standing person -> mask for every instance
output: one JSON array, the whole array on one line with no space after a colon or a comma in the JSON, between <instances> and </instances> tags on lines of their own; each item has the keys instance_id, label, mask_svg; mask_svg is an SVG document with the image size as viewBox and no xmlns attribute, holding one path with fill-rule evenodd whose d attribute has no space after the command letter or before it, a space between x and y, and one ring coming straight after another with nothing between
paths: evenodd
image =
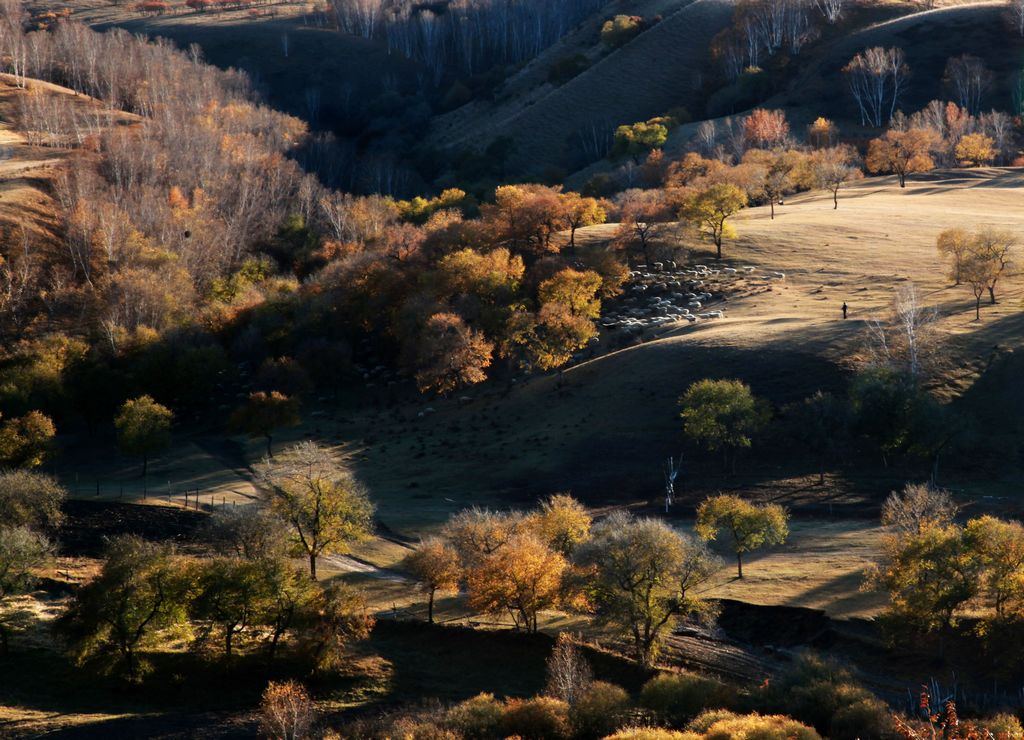
<instances>
[{"instance_id":1,"label":"standing person","mask_svg":"<svg viewBox=\"0 0 1024 740\"><path fill-rule=\"evenodd\" d=\"M844 301L841 308L844 321L847 317L848 311L848 306L846 302Z\"/></svg>"}]
</instances>

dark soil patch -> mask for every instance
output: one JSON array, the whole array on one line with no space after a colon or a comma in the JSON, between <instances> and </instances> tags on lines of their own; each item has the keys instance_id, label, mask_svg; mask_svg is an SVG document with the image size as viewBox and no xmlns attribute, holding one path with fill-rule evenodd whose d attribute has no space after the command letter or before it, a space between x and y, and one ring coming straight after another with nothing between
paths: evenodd
<instances>
[{"instance_id":1,"label":"dark soil patch","mask_svg":"<svg viewBox=\"0 0 1024 740\"><path fill-rule=\"evenodd\" d=\"M198 528L206 520L207 514L175 507L98 501L70 500L63 505L66 518L59 535L61 554L67 556L98 557L102 555L106 538L127 534L136 535L150 541L171 541L187 549L198 545Z\"/></svg>"}]
</instances>

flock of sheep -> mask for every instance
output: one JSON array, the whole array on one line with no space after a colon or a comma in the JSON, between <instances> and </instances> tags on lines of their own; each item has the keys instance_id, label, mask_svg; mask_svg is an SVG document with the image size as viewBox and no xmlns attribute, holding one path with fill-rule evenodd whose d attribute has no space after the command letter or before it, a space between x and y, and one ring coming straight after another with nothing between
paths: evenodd
<instances>
[{"instance_id":1,"label":"flock of sheep","mask_svg":"<svg viewBox=\"0 0 1024 740\"><path fill-rule=\"evenodd\" d=\"M722 318L723 310L707 310L707 306L714 298L707 285L713 279L721 279L726 275L734 275L738 272L735 268L711 269L704 265L697 265L691 268L679 268L674 261L639 266L630 273L630 284L623 298L608 315L602 317L600 324L606 329L638 334L647 329L655 329L668 324L683 322L695 322L701 319Z\"/></svg>"},{"instance_id":2,"label":"flock of sheep","mask_svg":"<svg viewBox=\"0 0 1024 740\"><path fill-rule=\"evenodd\" d=\"M630 274L630 281L623 298L608 306L609 312L600 319L599 323L606 330L638 334L670 325L724 317L724 311L720 309L709 309L709 304L722 298L709 291L713 287L722 289L724 284L742 278L753 277L758 268L752 266L713 268L703 265L680 267L673 260L638 266ZM758 276L769 281L785 279L784 272L768 272Z\"/></svg>"}]
</instances>

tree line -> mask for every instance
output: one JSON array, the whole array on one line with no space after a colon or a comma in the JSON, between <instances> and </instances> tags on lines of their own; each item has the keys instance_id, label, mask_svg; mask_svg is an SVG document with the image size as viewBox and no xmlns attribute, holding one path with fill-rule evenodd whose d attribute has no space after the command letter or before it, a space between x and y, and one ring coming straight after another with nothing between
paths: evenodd
<instances>
[{"instance_id":1,"label":"tree line","mask_svg":"<svg viewBox=\"0 0 1024 740\"><path fill-rule=\"evenodd\" d=\"M424 540L404 562L427 596L427 621L434 622L435 596L465 588L468 606L481 612L510 618L517 631L537 632L539 612L559 608L589 613L599 623L611 627L629 643L632 654L641 665L652 666L665 637L679 620L708 618L712 606L701 593L722 566L704 543L726 533L742 577L742 555L763 546L783 542L788 534L787 513L778 505L752 503L735 496L715 496L704 502L698 510L695 538L661 520L617 511L595 522L583 506L568 494L556 494L542 501L538 509L529 513L497 512L474 507L452 516L439 535Z\"/></svg>"},{"instance_id":2,"label":"tree line","mask_svg":"<svg viewBox=\"0 0 1024 740\"><path fill-rule=\"evenodd\" d=\"M374 623L360 592L338 581L323 585L317 579L318 558L343 551L373 530L373 507L360 483L325 448L306 442L262 463L257 470L264 499L259 505L218 509L204 522L200 536L213 550L205 556L182 555L169 543L148 541L134 535L119 535L107 541L98 575L76 591L56 626L76 664L132 682L140 681L152 667L149 655L176 639L185 639L197 653L230 661L238 655L262 655L270 662L285 656L317 670L336 667L350 641L367 637ZM0 651L6 653L10 636L24 629L33 619L31 611L9 608L11 598L30 591L55 555L54 537L63 519L62 506L68 494L52 477L27 470L0 471ZM293 556L303 556L309 565L306 573L294 566Z\"/></svg>"}]
</instances>

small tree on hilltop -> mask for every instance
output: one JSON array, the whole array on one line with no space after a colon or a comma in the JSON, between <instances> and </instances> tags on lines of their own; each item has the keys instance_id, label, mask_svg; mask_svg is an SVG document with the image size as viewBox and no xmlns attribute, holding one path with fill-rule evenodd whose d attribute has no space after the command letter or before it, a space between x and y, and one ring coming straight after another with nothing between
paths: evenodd
<instances>
[{"instance_id":1,"label":"small tree on hilltop","mask_svg":"<svg viewBox=\"0 0 1024 740\"><path fill-rule=\"evenodd\" d=\"M698 508L695 529L700 538L710 541L715 540L723 530L731 537L731 547L737 558L737 577L743 579L742 555L766 545L783 544L788 537L788 514L782 506L775 504L758 505L732 495L719 495L706 499Z\"/></svg>"},{"instance_id":2,"label":"small tree on hilltop","mask_svg":"<svg viewBox=\"0 0 1024 740\"><path fill-rule=\"evenodd\" d=\"M752 446L752 436L761 430L769 420L770 412L765 402L755 397L747 385L737 380L715 380L705 379L692 384L680 399L681 415L685 435L711 452L722 452L726 470L734 470L736 451Z\"/></svg>"},{"instance_id":3,"label":"small tree on hilltop","mask_svg":"<svg viewBox=\"0 0 1024 740\"><path fill-rule=\"evenodd\" d=\"M364 489L346 467L335 460L327 449L313 442L303 442L272 460L266 458L257 468L258 478L267 495L271 509L289 524L298 549L308 557L311 578L316 579L317 558L324 553L343 553L352 542L366 537L372 529L374 508Z\"/></svg>"},{"instance_id":4,"label":"small tree on hilltop","mask_svg":"<svg viewBox=\"0 0 1024 740\"><path fill-rule=\"evenodd\" d=\"M747 194L737 186L726 183L719 183L711 186L690 196L684 203L679 215L683 219L695 226L700 232L710 238L715 245L717 259L722 259L722 245L724 238L735 236L735 230L725 221L732 215L746 206L748 202Z\"/></svg>"},{"instance_id":5,"label":"small tree on hilltop","mask_svg":"<svg viewBox=\"0 0 1024 740\"><path fill-rule=\"evenodd\" d=\"M273 456L273 432L280 428L297 425L300 420L298 412L298 401L277 391L266 392L260 391L250 394L245 404L234 411L229 420L229 428L244 432L253 437L263 436L266 440L268 458Z\"/></svg>"},{"instance_id":6,"label":"small tree on hilltop","mask_svg":"<svg viewBox=\"0 0 1024 740\"><path fill-rule=\"evenodd\" d=\"M142 475L145 480L148 469L148 459L151 454L164 450L171 444L170 429L174 415L168 408L158 403L151 396L145 395L128 401L122 405L115 419L119 445L126 453L142 457L143 462Z\"/></svg>"},{"instance_id":7,"label":"small tree on hilltop","mask_svg":"<svg viewBox=\"0 0 1024 740\"><path fill-rule=\"evenodd\" d=\"M459 554L451 544L439 537L431 537L422 541L415 551L405 558L404 565L428 596L428 623L434 623L434 601L437 592L456 592L462 575Z\"/></svg>"}]
</instances>

